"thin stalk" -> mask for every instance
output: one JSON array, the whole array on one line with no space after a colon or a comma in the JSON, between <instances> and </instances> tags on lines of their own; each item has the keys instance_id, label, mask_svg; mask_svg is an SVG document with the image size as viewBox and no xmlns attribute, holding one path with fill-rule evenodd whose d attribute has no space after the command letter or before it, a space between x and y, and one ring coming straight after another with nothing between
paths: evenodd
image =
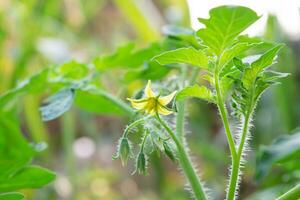
<instances>
[{"instance_id":1,"label":"thin stalk","mask_svg":"<svg viewBox=\"0 0 300 200\"><path fill-rule=\"evenodd\" d=\"M146 119L150 118L150 116L149 116L142 118L135 121L127 126L124 132L124 133L123 137L127 137L130 129L138 125L143 123Z\"/></svg>"},{"instance_id":2,"label":"thin stalk","mask_svg":"<svg viewBox=\"0 0 300 200\"><path fill-rule=\"evenodd\" d=\"M243 128L242 133L241 141L239 146L237 156L235 160L233 160L233 163L230 178L229 186L227 195L226 199L229 200L233 200L235 196L235 193L237 186L239 176L240 166L241 159L244 146L246 140L246 136L248 132L250 120L250 115L246 116Z\"/></svg>"},{"instance_id":3,"label":"thin stalk","mask_svg":"<svg viewBox=\"0 0 300 200\"><path fill-rule=\"evenodd\" d=\"M185 101L179 101L176 106L177 106L176 124L176 135L178 139L182 142L184 138L184 123ZM178 89L183 89L184 87L184 82L187 76L187 70L186 66L183 66L181 72L181 83L179 87L181 87Z\"/></svg>"},{"instance_id":4,"label":"thin stalk","mask_svg":"<svg viewBox=\"0 0 300 200\"><path fill-rule=\"evenodd\" d=\"M253 110L254 99L252 97L251 101L247 110L247 111L243 125L242 134L239 145L237 154L236 159L233 160L232 170L231 172L229 186L226 199L228 200L232 200L235 198L235 194L237 187L240 169L242 154L244 149L245 141L246 143L247 134L249 130L249 125L250 123ZM254 90L253 88L252 92ZM251 96L253 96L252 93Z\"/></svg>"},{"instance_id":5,"label":"thin stalk","mask_svg":"<svg viewBox=\"0 0 300 200\"><path fill-rule=\"evenodd\" d=\"M276 200L294 200L300 198L300 184L297 184L297 185L284 194L277 198Z\"/></svg>"},{"instance_id":6,"label":"thin stalk","mask_svg":"<svg viewBox=\"0 0 300 200\"><path fill-rule=\"evenodd\" d=\"M76 123L74 116L74 112L71 109L70 111L65 113L62 117L61 119L62 131L62 141L64 153L64 164L66 172L67 175L73 185L72 185L75 189L76 185L75 184L76 177L75 156L73 152L72 147L73 144L75 139Z\"/></svg>"},{"instance_id":7,"label":"thin stalk","mask_svg":"<svg viewBox=\"0 0 300 200\"><path fill-rule=\"evenodd\" d=\"M175 143L176 144L179 162L189 182L194 193L196 199L199 200L205 200L207 199L205 193L203 189L200 181L195 170L192 165L191 160L190 160L186 151L181 141L180 141L172 130L165 121L161 119L159 115L156 115L156 118L158 121L165 129L169 134Z\"/></svg>"},{"instance_id":8,"label":"thin stalk","mask_svg":"<svg viewBox=\"0 0 300 200\"><path fill-rule=\"evenodd\" d=\"M232 161L234 164L234 160L236 160L237 153L236 152L235 143L231 132L229 123L226 110L225 103L222 96L219 80L219 75L218 68L215 73L215 85L217 96L217 104L221 117L223 123L225 128L225 131L227 139L232 157Z\"/></svg>"}]
</instances>

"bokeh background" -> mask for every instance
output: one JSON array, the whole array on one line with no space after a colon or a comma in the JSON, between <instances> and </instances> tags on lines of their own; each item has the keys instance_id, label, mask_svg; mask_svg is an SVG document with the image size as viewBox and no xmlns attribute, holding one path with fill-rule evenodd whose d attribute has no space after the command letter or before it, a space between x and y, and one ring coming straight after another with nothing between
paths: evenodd
<instances>
[{"instance_id":1,"label":"bokeh background","mask_svg":"<svg viewBox=\"0 0 300 200\"><path fill-rule=\"evenodd\" d=\"M277 188L299 180L300 170L289 173L290 168L277 168L262 178L256 178L257 155L262 145L269 145L279 135L288 134L300 125L300 26L299 1L250 1L146 0L25 0L0 0L0 94L16 86L19 81L33 74L38 70L73 59L83 62L89 62L99 55L112 52L119 46L129 42L135 42L138 47L144 47L164 37L161 30L164 25L171 24L186 27L200 28L196 17L207 17L209 9L215 6L227 4L236 4L250 6L262 16L261 20L247 32L251 35L259 35L270 41L283 42L287 44L275 67L278 71L292 73L281 85L272 88L263 96L258 106L253 128L251 146L252 150L249 154L241 187L241 199L271 199ZM46 123L42 122L38 108L44 96L27 95L21 102L22 106L21 112L22 129L29 141L37 142L44 141L48 142L48 148L33 161L57 172L57 180L43 189L25 191L29 199L38 200L58 199L65 200L161 200L181 200L188 199L189 195L183 188L185 180L174 164L164 157L152 156L148 176L130 175L134 169L133 162L127 167L122 167L120 161L113 161L111 157L115 152L117 142L128 120L127 117L89 112L74 107L60 118ZM200 101L190 101L188 105L188 139L193 157L204 179L213 190L216 199L223 199L230 160L225 136L215 107ZM108 77L116 81L108 89L113 93L118 93L118 88L123 87L118 77L112 74ZM136 81L127 86L134 89L141 86L141 82Z\"/></svg>"}]
</instances>

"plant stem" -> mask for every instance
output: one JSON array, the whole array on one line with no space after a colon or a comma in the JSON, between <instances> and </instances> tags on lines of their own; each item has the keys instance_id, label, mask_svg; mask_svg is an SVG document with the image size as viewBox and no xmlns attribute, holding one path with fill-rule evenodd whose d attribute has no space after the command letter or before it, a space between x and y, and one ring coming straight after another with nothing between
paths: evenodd
<instances>
[{"instance_id":1,"label":"plant stem","mask_svg":"<svg viewBox=\"0 0 300 200\"><path fill-rule=\"evenodd\" d=\"M202 187L201 183L194 168L193 167L190 159L189 158L187 153L181 141L180 141L172 130L165 121L161 119L159 115L156 115L156 118L158 121L165 129L169 134L175 143L177 148L179 162L189 182L194 193L196 199L199 200L205 200L207 199Z\"/></svg>"},{"instance_id":2,"label":"plant stem","mask_svg":"<svg viewBox=\"0 0 300 200\"><path fill-rule=\"evenodd\" d=\"M138 125L143 123L144 121L150 117L151 116L146 116L148 117L141 118L128 125L125 130L124 133L123 137L127 137L130 129Z\"/></svg>"},{"instance_id":3,"label":"plant stem","mask_svg":"<svg viewBox=\"0 0 300 200\"><path fill-rule=\"evenodd\" d=\"M297 185L282 195L275 200L294 200L300 198L300 184L297 184Z\"/></svg>"},{"instance_id":4,"label":"plant stem","mask_svg":"<svg viewBox=\"0 0 300 200\"><path fill-rule=\"evenodd\" d=\"M234 140L230 129L229 121L228 121L226 109L224 100L223 100L220 86L219 81L219 75L218 68L215 73L215 85L217 96L217 104L221 117L223 123L225 128L225 131L226 135L233 161L236 160L236 156L237 156Z\"/></svg>"},{"instance_id":5,"label":"plant stem","mask_svg":"<svg viewBox=\"0 0 300 200\"><path fill-rule=\"evenodd\" d=\"M248 114L245 119L245 121L243 127L241 140L238 149L238 151L236 159L233 159L232 170L231 172L229 186L227 195L226 199L229 200L233 200L235 197L235 193L237 186L239 176L240 166L241 159L244 146L246 140L246 136L248 132L250 119L250 114Z\"/></svg>"},{"instance_id":6,"label":"plant stem","mask_svg":"<svg viewBox=\"0 0 300 200\"><path fill-rule=\"evenodd\" d=\"M229 186L227 194L227 200L232 200L235 198L235 194L237 187L240 169L240 165L244 147L249 129L249 125L250 123L253 110L254 106L254 101L252 93L251 94L250 96L252 96L250 104L248 106L243 124L242 134L239 145L236 159L233 160L232 170L231 172ZM254 89L253 87L251 91L255 90Z\"/></svg>"},{"instance_id":7,"label":"plant stem","mask_svg":"<svg viewBox=\"0 0 300 200\"><path fill-rule=\"evenodd\" d=\"M184 138L184 123L185 101L180 101L178 102L177 103L177 107L176 124L176 135L178 139L182 142L183 142Z\"/></svg>"}]
</instances>

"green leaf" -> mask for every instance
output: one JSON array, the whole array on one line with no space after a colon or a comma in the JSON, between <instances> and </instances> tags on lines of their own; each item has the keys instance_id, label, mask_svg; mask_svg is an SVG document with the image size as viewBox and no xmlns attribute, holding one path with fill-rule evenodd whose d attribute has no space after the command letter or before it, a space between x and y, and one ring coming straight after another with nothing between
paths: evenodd
<instances>
[{"instance_id":1,"label":"green leaf","mask_svg":"<svg viewBox=\"0 0 300 200\"><path fill-rule=\"evenodd\" d=\"M242 78L242 82L244 86L247 89L249 89L254 86L253 85L259 74L265 69L271 65L272 65L275 57L279 51L283 46L284 45L280 44L274 47L259 57L256 61L252 62L251 67L246 69L243 77Z\"/></svg>"},{"instance_id":2,"label":"green leaf","mask_svg":"<svg viewBox=\"0 0 300 200\"><path fill-rule=\"evenodd\" d=\"M87 65L85 64L80 63L74 60L72 60L70 61L65 63L61 65L56 67L52 70L50 74L50 78L59 78L77 80L81 79L85 77L89 74L89 69Z\"/></svg>"},{"instance_id":3,"label":"green leaf","mask_svg":"<svg viewBox=\"0 0 300 200\"><path fill-rule=\"evenodd\" d=\"M168 36L170 38L187 42L189 44L197 49L201 48L201 46L198 41L197 37L194 30L189 28L185 28L172 25L168 25L163 27L163 34Z\"/></svg>"},{"instance_id":4,"label":"green leaf","mask_svg":"<svg viewBox=\"0 0 300 200\"><path fill-rule=\"evenodd\" d=\"M206 28L198 30L197 34L203 41L216 55L220 55L223 51L225 49L233 43L235 38L243 31L252 24L259 19L259 16L252 10L248 8L240 6L221 6L210 10L209 15L210 13L210 19L199 19L200 22L204 24Z\"/></svg>"},{"instance_id":5,"label":"green leaf","mask_svg":"<svg viewBox=\"0 0 300 200\"><path fill-rule=\"evenodd\" d=\"M255 46L256 46L260 43L238 43L236 44L230 48L225 50L223 54L221 55L220 62L220 66L224 66L235 57Z\"/></svg>"},{"instance_id":6,"label":"green leaf","mask_svg":"<svg viewBox=\"0 0 300 200\"><path fill-rule=\"evenodd\" d=\"M142 49L136 50L134 50L135 45L132 43L130 43L125 45L118 48L115 53L110 54L101 56L97 58L93 61L94 64L98 70L103 71L114 68L118 67L127 68L136 68L140 66L146 62L151 58L161 52L161 45L158 43L154 43L152 44L148 47Z\"/></svg>"},{"instance_id":7,"label":"green leaf","mask_svg":"<svg viewBox=\"0 0 300 200\"><path fill-rule=\"evenodd\" d=\"M178 92L176 96L176 100L180 100L184 99L188 97L194 97L202 99L210 102L214 102L214 96L212 92L208 88L204 86L200 86L196 84L192 86L189 86L185 88Z\"/></svg>"},{"instance_id":8,"label":"green leaf","mask_svg":"<svg viewBox=\"0 0 300 200\"><path fill-rule=\"evenodd\" d=\"M87 111L95 113L107 114L120 116L125 115L131 115L134 113L130 106L111 94L110 94L102 89L98 88L94 86L91 85L86 87L78 90L76 92L75 104L80 108Z\"/></svg>"},{"instance_id":9,"label":"green leaf","mask_svg":"<svg viewBox=\"0 0 300 200\"><path fill-rule=\"evenodd\" d=\"M19 83L17 87L14 88L1 95L0 96L0 109L4 109L6 106L10 106L14 103L16 99L27 93L36 93L45 90L45 86L47 82L48 70L49 69L45 69L29 78Z\"/></svg>"},{"instance_id":10,"label":"green leaf","mask_svg":"<svg viewBox=\"0 0 300 200\"><path fill-rule=\"evenodd\" d=\"M277 164L289 162L295 160L299 160L300 156L300 129L298 129L294 134L281 136L272 143L271 145L262 147L259 154L258 161L256 176L257 180L262 178L269 172L272 167L273 166Z\"/></svg>"},{"instance_id":11,"label":"green leaf","mask_svg":"<svg viewBox=\"0 0 300 200\"><path fill-rule=\"evenodd\" d=\"M126 73L124 78L126 82L130 82L138 79L147 80L157 80L161 79L167 75L168 73L172 68L173 67L166 67L156 62L152 61L152 62L147 63L141 68L133 70L130 70Z\"/></svg>"},{"instance_id":12,"label":"green leaf","mask_svg":"<svg viewBox=\"0 0 300 200\"><path fill-rule=\"evenodd\" d=\"M22 189L25 188L38 188L43 186L47 184L55 179L55 174L52 172L46 169L36 166L30 166L22 169L8 179L4 181L0 181L0 192L5 192Z\"/></svg>"},{"instance_id":13,"label":"green leaf","mask_svg":"<svg viewBox=\"0 0 300 200\"><path fill-rule=\"evenodd\" d=\"M276 55L277 55L280 50L280 49L284 47L284 44L279 44L269 50L265 53L257 60L251 64L251 67L255 69L255 71L257 71L259 72L273 64L274 59Z\"/></svg>"},{"instance_id":14,"label":"green leaf","mask_svg":"<svg viewBox=\"0 0 300 200\"><path fill-rule=\"evenodd\" d=\"M191 47L187 48L180 48L175 50L167 51L159 55L154 57L153 59L163 65L175 63L183 63L207 69L208 67L208 58L202 50L197 50Z\"/></svg>"},{"instance_id":15,"label":"green leaf","mask_svg":"<svg viewBox=\"0 0 300 200\"><path fill-rule=\"evenodd\" d=\"M42 118L43 121L49 121L54 119L60 116L71 108L73 101L75 93L74 89L66 88L67 89L63 89L51 96L46 100L46 105L40 107Z\"/></svg>"},{"instance_id":16,"label":"green leaf","mask_svg":"<svg viewBox=\"0 0 300 200\"><path fill-rule=\"evenodd\" d=\"M5 180L13 174L29 163L32 158L34 154L34 150L28 143L23 136L19 128L18 120L13 117L8 113L0 113L0 158L0 181Z\"/></svg>"},{"instance_id":17,"label":"green leaf","mask_svg":"<svg viewBox=\"0 0 300 200\"><path fill-rule=\"evenodd\" d=\"M0 194L0 200L20 200L24 199L24 195L20 193L16 192L10 192L12 193L8 193Z\"/></svg>"}]
</instances>

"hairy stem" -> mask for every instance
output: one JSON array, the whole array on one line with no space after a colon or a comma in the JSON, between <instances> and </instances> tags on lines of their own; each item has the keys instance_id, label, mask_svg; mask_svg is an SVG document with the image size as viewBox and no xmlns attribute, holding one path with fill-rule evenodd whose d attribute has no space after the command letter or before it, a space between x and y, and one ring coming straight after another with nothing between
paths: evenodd
<instances>
[{"instance_id":1,"label":"hairy stem","mask_svg":"<svg viewBox=\"0 0 300 200\"><path fill-rule=\"evenodd\" d=\"M282 195L275 200L294 200L300 197L300 184L297 184L297 185Z\"/></svg>"},{"instance_id":2,"label":"hairy stem","mask_svg":"<svg viewBox=\"0 0 300 200\"><path fill-rule=\"evenodd\" d=\"M128 125L125 130L124 133L123 137L127 137L130 130L131 129L140 124L145 123L143 122L151 116L146 116L148 117L141 118Z\"/></svg>"},{"instance_id":3,"label":"hairy stem","mask_svg":"<svg viewBox=\"0 0 300 200\"><path fill-rule=\"evenodd\" d=\"M240 170L241 161L244 148L248 132L249 132L249 128L251 119L252 113L254 109L254 101L253 96L254 96L251 92L250 96L252 97L247 109L247 111L245 115L245 118L243 123L242 134L240 139L240 143L239 143L237 155L235 160L233 160L232 170L231 172L229 186L227 193L226 199L228 200L232 200L235 199L235 195L237 188ZM255 88L252 88L252 92L254 89Z\"/></svg>"},{"instance_id":4,"label":"hairy stem","mask_svg":"<svg viewBox=\"0 0 300 200\"><path fill-rule=\"evenodd\" d=\"M219 74L218 70L216 70L215 75L215 85L217 96L217 104L221 117L222 121L224 125L226 135L233 161L236 160L236 156L237 156L234 140L231 132L229 123L227 115L227 111L225 105L225 103L223 99L219 81Z\"/></svg>"},{"instance_id":5,"label":"hairy stem","mask_svg":"<svg viewBox=\"0 0 300 200\"><path fill-rule=\"evenodd\" d=\"M161 119L159 115L157 115L156 118L161 125L163 126L175 143L176 144L179 162L189 182L194 193L196 199L199 200L205 200L207 199L198 176L195 170L192 165L191 160L190 160L186 151L181 141L180 141L172 130L169 126L165 121Z\"/></svg>"},{"instance_id":6,"label":"hairy stem","mask_svg":"<svg viewBox=\"0 0 300 200\"><path fill-rule=\"evenodd\" d=\"M235 194L237 187L240 169L240 164L245 142L246 140L246 136L248 132L250 120L250 115L248 115L247 117L246 115L245 121L243 127L241 139L238 149L238 151L237 156L235 160L233 160L232 168L230 178L229 186L227 195L226 199L228 200L232 200L235 198Z\"/></svg>"}]
</instances>

